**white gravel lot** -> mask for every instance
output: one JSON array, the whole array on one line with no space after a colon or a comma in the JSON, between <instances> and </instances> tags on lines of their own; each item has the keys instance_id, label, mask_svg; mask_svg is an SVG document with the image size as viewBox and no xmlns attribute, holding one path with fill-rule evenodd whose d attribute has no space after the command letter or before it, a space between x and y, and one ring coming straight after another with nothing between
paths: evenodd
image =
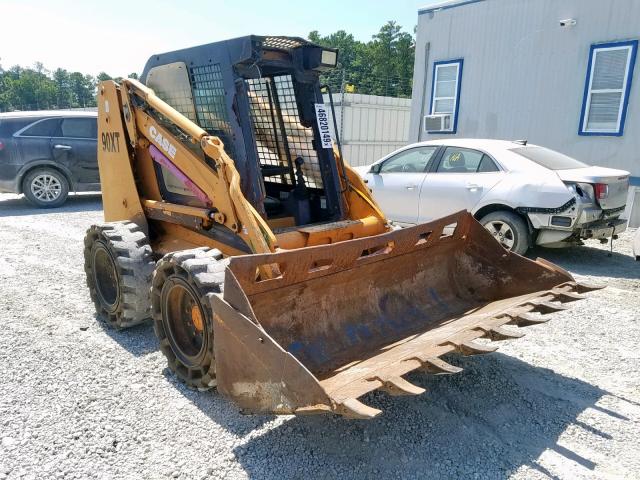
<instances>
[{"instance_id":1,"label":"white gravel lot","mask_svg":"<svg viewBox=\"0 0 640 480\"><path fill-rule=\"evenodd\" d=\"M640 264L631 258L629 231L615 244L612 258L597 241L578 248L533 252L560 264L581 279L607 284L607 289L591 293L589 300L573 303L570 310L556 314L548 324L529 328L526 338L504 343L498 354L449 360L465 368L460 375L435 377L416 372L409 379L428 390L423 396L394 398L378 392L365 397L365 402L385 412L374 421L352 421L331 417L242 416L235 405L213 392L193 392L175 381L167 371L150 324L116 333L97 323L84 281L82 243L86 228L102 219L100 199L96 195L73 197L63 208L47 211L33 209L14 195L0 195L0 479L97 478L493 478L538 479L640 478Z\"/></svg>"}]
</instances>

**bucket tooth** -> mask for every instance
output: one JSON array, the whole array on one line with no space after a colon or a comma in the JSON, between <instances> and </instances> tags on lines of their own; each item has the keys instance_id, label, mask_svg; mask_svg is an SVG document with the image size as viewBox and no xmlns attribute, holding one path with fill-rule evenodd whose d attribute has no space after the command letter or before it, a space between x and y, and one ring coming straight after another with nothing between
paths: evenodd
<instances>
[{"instance_id":1,"label":"bucket tooth","mask_svg":"<svg viewBox=\"0 0 640 480\"><path fill-rule=\"evenodd\" d=\"M569 291L553 291L552 294L554 295L555 299L561 302L566 303L584 299L587 298L578 293L573 292Z\"/></svg>"},{"instance_id":2,"label":"bucket tooth","mask_svg":"<svg viewBox=\"0 0 640 480\"><path fill-rule=\"evenodd\" d=\"M575 289L579 294L581 293L585 293L605 288L605 286L604 285L600 285L588 283L578 282L576 285Z\"/></svg>"},{"instance_id":3,"label":"bucket tooth","mask_svg":"<svg viewBox=\"0 0 640 480\"><path fill-rule=\"evenodd\" d=\"M561 304L556 303L547 301L537 301L529 303L534 306L533 310L543 314L552 313L565 310L569 308Z\"/></svg>"},{"instance_id":4,"label":"bucket tooth","mask_svg":"<svg viewBox=\"0 0 640 480\"><path fill-rule=\"evenodd\" d=\"M498 348L497 346L485 345L479 344L473 341L459 342L451 341L447 342L455 346L456 350L464 356L468 356L484 354L495 352Z\"/></svg>"},{"instance_id":5,"label":"bucket tooth","mask_svg":"<svg viewBox=\"0 0 640 480\"><path fill-rule=\"evenodd\" d=\"M526 335L524 332L512 331L498 327L486 328L480 327L481 330L485 332L485 336L489 338L493 341L496 341L521 338Z\"/></svg>"},{"instance_id":6,"label":"bucket tooth","mask_svg":"<svg viewBox=\"0 0 640 480\"><path fill-rule=\"evenodd\" d=\"M368 406L356 399L351 398L345 400L336 406L336 413L340 414L347 418L358 419L372 419L381 413L382 411Z\"/></svg>"},{"instance_id":7,"label":"bucket tooth","mask_svg":"<svg viewBox=\"0 0 640 480\"><path fill-rule=\"evenodd\" d=\"M524 327L546 323L549 321L549 318L542 318L534 316L528 313L521 313L516 315L509 315L511 321L507 324L514 324L520 327Z\"/></svg>"},{"instance_id":8,"label":"bucket tooth","mask_svg":"<svg viewBox=\"0 0 640 480\"><path fill-rule=\"evenodd\" d=\"M418 395L424 393L425 389L417 386L411 383L399 376L395 377L384 378L376 377L373 379L379 381L383 384L379 389L386 392L391 395L395 396L408 395Z\"/></svg>"},{"instance_id":9,"label":"bucket tooth","mask_svg":"<svg viewBox=\"0 0 640 480\"><path fill-rule=\"evenodd\" d=\"M437 357L432 358L418 358L422 365L421 370L431 374L437 375L444 374L453 374L461 372L463 369L459 367L452 365Z\"/></svg>"}]
</instances>

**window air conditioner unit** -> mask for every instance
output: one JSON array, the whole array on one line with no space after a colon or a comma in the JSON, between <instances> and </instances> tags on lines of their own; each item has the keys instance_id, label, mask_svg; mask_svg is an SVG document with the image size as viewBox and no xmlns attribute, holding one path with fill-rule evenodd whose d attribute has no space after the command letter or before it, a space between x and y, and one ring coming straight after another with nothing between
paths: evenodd
<instances>
[{"instance_id":1,"label":"window air conditioner unit","mask_svg":"<svg viewBox=\"0 0 640 480\"><path fill-rule=\"evenodd\" d=\"M428 115L424 117L424 128L425 132L452 131L453 127L452 114L439 114L435 115Z\"/></svg>"}]
</instances>

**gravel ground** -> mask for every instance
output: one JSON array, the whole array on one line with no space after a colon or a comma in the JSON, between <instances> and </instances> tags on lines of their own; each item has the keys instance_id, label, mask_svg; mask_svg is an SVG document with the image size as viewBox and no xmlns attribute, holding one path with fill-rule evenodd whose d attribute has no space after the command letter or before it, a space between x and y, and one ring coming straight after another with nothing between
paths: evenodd
<instances>
[{"instance_id":1,"label":"gravel ground","mask_svg":"<svg viewBox=\"0 0 640 480\"><path fill-rule=\"evenodd\" d=\"M429 390L423 396L394 398L376 392L365 397L365 402L385 412L374 421L351 421L330 417L300 417L242 416L232 403L215 393L191 391L175 381L167 371L150 324L122 332L109 331L96 321L84 282L82 240L88 225L102 220L99 196L77 196L59 210L35 210L13 195L0 196L0 479L35 478L448 478L640 478L640 265L630 257L631 231L624 234L608 258L606 247L594 242L578 248L534 252L564 266L580 279L603 283L609 288L590 294L590 300L574 303L569 311L555 314L548 324L529 328L526 338L504 343L499 353L478 357L449 359L466 369L459 375L439 377L413 373L409 379Z\"/></svg>"}]
</instances>

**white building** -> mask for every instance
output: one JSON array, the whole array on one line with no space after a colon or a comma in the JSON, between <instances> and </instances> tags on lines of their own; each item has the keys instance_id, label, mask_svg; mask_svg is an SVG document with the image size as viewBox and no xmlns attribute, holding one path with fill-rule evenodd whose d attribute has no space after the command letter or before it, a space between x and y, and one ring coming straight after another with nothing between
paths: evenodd
<instances>
[{"instance_id":1,"label":"white building","mask_svg":"<svg viewBox=\"0 0 640 480\"><path fill-rule=\"evenodd\" d=\"M632 183L640 184L640 61L636 62L640 32L640 0L450 0L419 10L413 96L409 140L416 141L454 136L477 138L523 139L552 148L589 163L625 169L633 173ZM424 120L431 115L443 115L443 118Z\"/></svg>"}]
</instances>

